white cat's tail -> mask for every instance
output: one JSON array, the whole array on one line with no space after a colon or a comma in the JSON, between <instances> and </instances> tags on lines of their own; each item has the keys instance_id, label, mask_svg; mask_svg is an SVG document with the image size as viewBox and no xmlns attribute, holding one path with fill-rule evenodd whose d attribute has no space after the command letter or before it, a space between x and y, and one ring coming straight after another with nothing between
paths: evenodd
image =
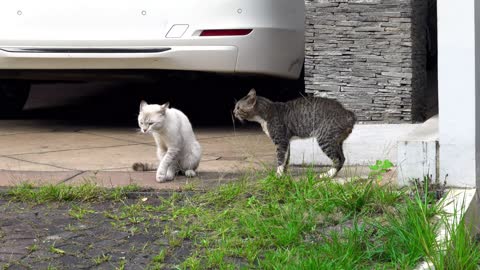
<instances>
[{"instance_id":1,"label":"white cat's tail","mask_svg":"<svg viewBox=\"0 0 480 270\"><path fill-rule=\"evenodd\" d=\"M132 169L135 171L154 171L158 168L157 167L155 164L151 163L145 163L137 162L132 165Z\"/></svg>"}]
</instances>

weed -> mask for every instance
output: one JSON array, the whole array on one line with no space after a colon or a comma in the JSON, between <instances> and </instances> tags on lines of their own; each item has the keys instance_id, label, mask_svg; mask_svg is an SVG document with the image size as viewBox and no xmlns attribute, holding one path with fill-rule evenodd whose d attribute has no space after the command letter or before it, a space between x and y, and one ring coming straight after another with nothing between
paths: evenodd
<instances>
[{"instance_id":1,"label":"weed","mask_svg":"<svg viewBox=\"0 0 480 270\"><path fill-rule=\"evenodd\" d=\"M156 263L163 263L166 257L166 253L167 254L165 249L161 249L158 253L158 254L153 257L153 262Z\"/></svg>"},{"instance_id":2,"label":"weed","mask_svg":"<svg viewBox=\"0 0 480 270\"><path fill-rule=\"evenodd\" d=\"M83 207L74 205L68 212L70 216L74 218L79 220L84 218L83 217L87 214L91 214L95 213L95 211L90 209L84 208Z\"/></svg>"},{"instance_id":3,"label":"weed","mask_svg":"<svg viewBox=\"0 0 480 270\"><path fill-rule=\"evenodd\" d=\"M188 182L182 187L182 191L191 191L195 190L195 189L197 185L193 182Z\"/></svg>"},{"instance_id":4,"label":"weed","mask_svg":"<svg viewBox=\"0 0 480 270\"><path fill-rule=\"evenodd\" d=\"M106 262L110 261L111 257L110 255L103 254L101 255L100 255L94 258L93 261L96 265L99 265L105 262Z\"/></svg>"},{"instance_id":5,"label":"weed","mask_svg":"<svg viewBox=\"0 0 480 270\"><path fill-rule=\"evenodd\" d=\"M192 270L201 269L201 261L197 256L193 255L189 257L181 264L182 268L180 269L190 269Z\"/></svg>"},{"instance_id":6,"label":"weed","mask_svg":"<svg viewBox=\"0 0 480 270\"><path fill-rule=\"evenodd\" d=\"M28 247L27 248L28 251L30 252L34 252L38 250L39 249L38 245L34 244L33 244Z\"/></svg>"},{"instance_id":7,"label":"weed","mask_svg":"<svg viewBox=\"0 0 480 270\"><path fill-rule=\"evenodd\" d=\"M61 249L55 247L55 243L54 243L50 246L49 250L50 252L55 254L64 255L65 253L65 251Z\"/></svg>"},{"instance_id":8,"label":"weed","mask_svg":"<svg viewBox=\"0 0 480 270\"><path fill-rule=\"evenodd\" d=\"M391 161L387 160L377 160L375 164L370 166L369 167L371 171L370 172L369 177L378 180L376 181L381 181L382 179L382 175L387 172L393 167L393 163Z\"/></svg>"},{"instance_id":9,"label":"weed","mask_svg":"<svg viewBox=\"0 0 480 270\"><path fill-rule=\"evenodd\" d=\"M417 178L410 181L410 183L420 195L420 196L424 197L424 196L428 197L429 201L434 202L438 201L439 200L445 195L446 185L446 179L442 184L438 181L433 181L431 175L427 175L423 177L423 181Z\"/></svg>"},{"instance_id":10,"label":"weed","mask_svg":"<svg viewBox=\"0 0 480 270\"><path fill-rule=\"evenodd\" d=\"M130 184L130 185L119 187L114 188L108 191L107 194L106 199L112 200L114 201L118 201L122 200L126 198L126 194L133 192L136 192L140 190L140 187L134 184Z\"/></svg>"},{"instance_id":11,"label":"weed","mask_svg":"<svg viewBox=\"0 0 480 270\"><path fill-rule=\"evenodd\" d=\"M119 263L119 266L114 268L117 270L124 270L126 266L126 261L125 259L121 259Z\"/></svg>"},{"instance_id":12,"label":"weed","mask_svg":"<svg viewBox=\"0 0 480 270\"><path fill-rule=\"evenodd\" d=\"M66 226L65 230L72 232L75 232L79 230L78 227L74 227L76 226L70 223Z\"/></svg>"}]
</instances>

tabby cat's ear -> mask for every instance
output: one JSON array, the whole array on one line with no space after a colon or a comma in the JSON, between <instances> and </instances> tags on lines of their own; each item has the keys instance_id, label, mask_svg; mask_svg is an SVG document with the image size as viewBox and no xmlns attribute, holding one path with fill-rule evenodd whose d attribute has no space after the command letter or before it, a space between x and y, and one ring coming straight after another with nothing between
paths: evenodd
<instances>
[{"instance_id":1,"label":"tabby cat's ear","mask_svg":"<svg viewBox=\"0 0 480 270\"><path fill-rule=\"evenodd\" d=\"M146 101L142 100L140 103L140 111L142 111L143 107L147 105L148 105Z\"/></svg>"},{"instance_id":2,"label":"tabby cat's ear","mask_svg":"<svg viewBox=\"0 0 480 270\"><path fill-rule=\"evenodd\" d=\"M256 98L257 100L256 93L255 89L252 88L248 94L247 96L247 100L246 100L248 105L253 107L256 103Z\"/></svg>"}]
</instances>

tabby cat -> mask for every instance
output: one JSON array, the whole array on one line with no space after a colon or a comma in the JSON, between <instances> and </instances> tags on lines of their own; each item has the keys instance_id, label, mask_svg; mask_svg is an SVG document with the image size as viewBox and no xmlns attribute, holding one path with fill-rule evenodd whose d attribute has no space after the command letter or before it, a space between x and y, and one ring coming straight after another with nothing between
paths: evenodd
<instances>
[{"instance_id":1,"label":"tabby cat","mask_svg":"<svg viewBox=\"0 0 480 270\"><path fill-rule=\"evenodd\" d=\"M271 139L276 146L277 162L277 175L282 175L288 165L290 146L290 140L295 137L304 138L315 137L322 151L333 161L333 167L325 174L331 177L335 176L342 167L345 161L343 150L343 143L352 131L356 120L354 113L346 109L338 102L334 100L324 98L308 97L303 97L286 102L274 102L264 97L257 96L254 88L248 94L236 103L234 111L235 117L241 121L245 120L257 122L260 124L263 130Z\"/></svg>"}]
</instances>

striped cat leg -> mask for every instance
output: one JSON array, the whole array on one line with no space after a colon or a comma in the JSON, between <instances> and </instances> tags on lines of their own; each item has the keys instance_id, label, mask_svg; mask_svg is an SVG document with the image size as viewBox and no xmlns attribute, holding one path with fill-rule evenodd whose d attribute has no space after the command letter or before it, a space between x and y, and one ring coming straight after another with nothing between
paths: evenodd
<instances>
[{"instance_id":1,"label":"striped cat leg","mask_svg":"<svg viewBox=\"0 0 480 270\"><path fill-rule=\"evenodd\" d=\"M331 159L333 163L333 167L327 172L320 175L321 178L326 177L334 177L340 170L343 166L345 159L343 152L342 146L338 144L335 140L327 140L319 142L319 145L323 152Z\"/></svg>"},{"instance_id":2,"label":"striped cat leg","mask_svg":"<svg viewBox=\"0 0 480 270\"><path fill-rule=\"evenodd\" d=\"M277 163L277 170L276 172L277 176L282 176L286 170L286 166L288 165L288 161L289 157L288 158L289 150L289 145L288 141L283 141L277 144L276 143Z\"/></svg>"}]
</instances>

